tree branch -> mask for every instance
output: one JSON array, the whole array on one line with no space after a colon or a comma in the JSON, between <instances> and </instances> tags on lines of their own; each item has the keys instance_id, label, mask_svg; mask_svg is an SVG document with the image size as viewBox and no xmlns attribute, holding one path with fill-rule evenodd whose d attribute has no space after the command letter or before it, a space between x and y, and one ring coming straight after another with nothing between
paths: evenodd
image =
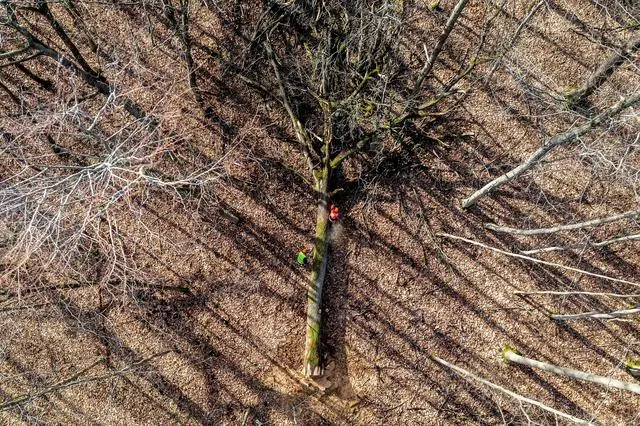
<instances>
[{"instance_id":1,"label":"tree branch","mask_svg":"<svg viewBox=\"0 0 640 426\"><path fill-rule=\"evenodd\" d=\"M572 224L560 225L545 228L529 229L522 229L507 227L501 227L495 224L485 222L484 227L493 231L501 233L507 233L517 235L534 235L549 234L564 231L570 231L587 227L598 226L620 220L630 218L637 218L640 214L640 210L634 210L602 218L598 218Z\"/></svg>"},{"instance_id":2,"label":"tree branch","mask_svg":"<svg viewBox=\"0 0 640 426\"><path fill-rule=\"evenodd\" d=\"M513 169L499 177L493 180L480 189L462 201L462 208L468 208L473 205L481 198L501 186L515 179L539 163L538 162L554 149L560 146L565 145L586 133L609 118L640 101L640 92L636 92L625 99L623 99L611 107L605 110L595 117L583 125L559 135L555 136L543 145L522 163Z\"/></svg>"},{"instance_id":3,"label":"tree branch","mask_svg":"<svg viewBox=\"0 0 640 426\"><path fill-rule=\"evenodd\" d=\"M502 60L506 55L514 46L517 42L519 38L521 33L528 23L538 10L545 2L544 0L540 0L535 6L534 5L519 25L515 32L513 36L509 41L504 49L496 59L490 70L484 78L485 82L489 82L492 76L495 72L500 64Z\"/></svg>"},{"instance_id":4,"label":"tree branch","mask_svg":"<svg viewBox=\"0 0 640 426\"><path fill-rule=\"evenodd\" d=\"M312 142L308 134L300 120L294 111L289 101L281 74L280 75L279 67L276 61L274 52L268 42L264 42L264 46L268 55L279 86L282 102L289 116L297 138L300 143L303 153L306 159L310 171L316 180L315 169L313 162L314 151Z\"/></svg>"},{"instance_id":5,"label":"tree branch","mask_svg":"<svg viewBox=\"0 0 640 426\"><path fill-rule=\"evenodd\" d=\"M442 237L466 242L470 244L484 248L504 255L521 259L537 263L568 270L582 274L611 281L632 285L638 287L640 287L639 283L621 279L614 278L600 274L594 273L564 265L546 261L539 259L515 253L510 252L493 247L487 245L476 241L461 237L445 233L438 233L435 235Z\"/></svg>"},{"instance_id":6,"label":"tree branch","mask_svg":"<svg viewBox=\"0 0 640 426\"><path fill-rule=\"evenodd\" d=\"M340 152L339 154L330 161L330 166L333 170L340 166L341 163L351 156L355 154L363 149L374 139L378 132L377 131L369 133L362 138L351 148L345 151Z\"/></svg>"},{"instance_id":7,"label":"tree branch","mask_svg":"<svg viewBox=\"0 0 640 426\"><path fill-rule=\"evenodd\" d=\"M94 69L90 66L66 32L62 26L53 15L48 5L47 1L41 1L38 5L37 12L44 16L62 40L64 44L71 52L73 56L80 65L84 71L96 75L97 74Z\"/></svg>"},{"instance_id":8,"label":"tree branch","mask_svg":"<svg viewBox=\"0 0 640 426\"><path fill-rule=\"evenodd\" d=\"M111 372L106 374L81 378L84 374L106 360L103 356L99 358L87 367L75 373L71 376L49 386L42 390L26 394L12 399L0 404L0 411L4 411L12 407L28 402L45 395L65 388L89 382L97 381L121 375L126 373L138 366L158 357L165 355L172 351L165 351L155 354L129 365L119 370Z\"/></svg>"},{"instance_id":9,"label":"tree branch","mask_svg":"<svg viewBox=\"0 0 640 426\"><path fill-rule=\"evenodd\" d=\"M600 296L622 298L633 298L640 297L640 294L621 294L615 293L597 292L575 291L514 291L513 294L518 295L555 295L564 296L579 295L596 296Z\"/></svg>"},{"instance_id":10,"label":"tree branch","mask_svg":"<svg viewBox=\"0 0 640 426\"><path fill-rule=\"evenodd\" d=\"M24 58L18 59L7 63L1 64L0 63L0 68L5 68L13 65L17 65L28 61L32 59L34 59L42 55L43 54L42 52L38 51Z\"/></svg>"},{"instance_id":11,"label":"tree branch","mask_svg":"<svg viewBox=\"0 0 640 426\"><path fill-rule=\"evenodd\" d=\"M576 244L564 246L554 246L537 249L523 251L520 253L528 255L547 252L569 250L574 249L578 249L593 248L602 247L616 243L631 241L635 241L640 240L640 234L630 235L611 239L593 243L591 242L580 244Z\"/></svg>"},{"instance_id":12,"label":"tree branch","mask_svg":"<svg viewBox=\"0 0 640 426\"><path fill-rule=\"evenodd\" d=\"M630 58L633 53L640 49L640 36L627 42L623 48L614 52L605 62L601 64L595 72L591 74L580 88L567 94L566 97L573 105L577 105L581 103L598 89L615 71L619 67L623 64L626 59Z\"/></svg>"},{"instance_id":13,"label":"tree branch","mask_svg":"<svg viewBox=\"0 0 640 426\"><path fill-rule=\"evenodd\" d=\"M445 43L469 0L459 0L448 19L442 32L431 54L421 70L413 90L413 95L416 95L420 89L426 77L431 71L439 55L443 49Z\"/></svg>"},{"instance_id":14,"label":"tree branch","mask_svg":"<svg viewBox=\"0 0 640 426\"><path fill-rule=\"evenodd\" d=\"M587 319L613 319L626 316L640 313L640 308L636 307L631 309L615 311L606 313L596 312L591 312L575 314L559 315L550 315L550 319L566 321L564 320Z\"/></svg>"},{"instance_id":15,"label":"tree branch","mask_svg":"<svg viewBox=\"0 0 640 426\"><path fill-rule=\"evenodd\" d=\"M11 51L0 53L0 60L9 59L15 56L17 56L28 51L32 48L30 45L26 45L28 46L22 48Z\"/></svg>"}]
</instances>

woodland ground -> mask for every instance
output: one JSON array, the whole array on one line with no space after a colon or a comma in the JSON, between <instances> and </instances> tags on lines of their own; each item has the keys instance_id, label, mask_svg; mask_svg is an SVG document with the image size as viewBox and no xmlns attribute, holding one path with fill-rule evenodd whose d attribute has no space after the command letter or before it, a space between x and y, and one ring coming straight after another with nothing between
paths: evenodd
<instances>
[{"instance_id":1,"label":"woodland ground","mask_svg":"<svg viewBox=\"0 0 640 426\"><path fill-rule=\"evenodd\" d=\"M524 395L571 414L610 425L640 424L637 396L502 363L501 347L508 343L529 357L631 382L621 363L640 357L639 320L554 322L547 314L615 310L640 300L513 295L514 290L571 289L637 292L635 287L604 282L550 267L538 266L436 236L438 232L460 235L511 251L567 242L572 236L516 237L495 234L483 228L484 221L520 227L536 227L633 210L634 196L624 185L596 180L574 149L560 151L541 166L534 178L518 180L466 212L459 209L459 200L533 151L545 137L567 128L570 121L539 98L530 97L525 81L558 91L577 85L608 53L581 33L580 21L596 28L616 22L589 1L570 0L546 3L519 40L516 57L507 57L489 86L475 84L465 104L386 157L347 163L344 178L350 189L336 199L345 215L333 237L324 292L323 349L335 367L330 380L335 383L326 393L306 385L299 379L304 339L307 270L295 264L296 251L312 242L316 203L290 165L303 164L290 141L287 118L258 96L216 86L217 65L196 48L205 100L219 117L205 125L196 116L186 81L179 81L175 99L163 99L170 71L181 72L179 63L155 63L146 26L111 25L111 31L133 32L122 39L139 45L112 49L136 49L150 77L148 90L128 94L143 106L175 105L166 121L199 141L200 155L213 155L226 148L225 177L210 186L207 197L172 197L152 190L130 201L136 215L122 211L117 221L124 238L122 248L148 282L69 286L50 269L32 292L29 276L13 276L1 284L6 290L21 288L20 298L8 298L0 308L0 398L5 399L63 380L103 356L107 360L90 371L94 376L133 364L161 351L170 351L120 376L75 385L0 414L2 424L128 425L335 424L387 425L512 424L556 424L553 418L476 383L469 382L429 359L433 354ZM632 281L640 275L636 242L603 249L545 254L544 259ZM450 43L463 43L472 38L485 6L472 1ZM516 1L508 4L497 25L505 36L512 33L531 5ZM427 39L434 41L453 2L442 1L442 16L427 22ZM622 92L635 73L627 68L606 85L608 93ZM96 16L94 24L105 35L112 22L131 22L114 10L111 16ZM600 227L595 235L612 236L637 226L632 221ZM445 50L435 75L445 78L458 61ZM155 49L172 49L157 41ZM476 69L479 77L491 64Z\"/></svg>"}]
</instances>

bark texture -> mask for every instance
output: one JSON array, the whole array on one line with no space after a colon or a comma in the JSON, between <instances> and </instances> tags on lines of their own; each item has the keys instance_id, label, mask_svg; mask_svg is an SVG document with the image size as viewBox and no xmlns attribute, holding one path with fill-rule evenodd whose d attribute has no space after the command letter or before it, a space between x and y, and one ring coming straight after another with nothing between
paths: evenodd
<instances>
[{"instance_id":1,"label":"bark texture","mask_svg":"<svg viewBox=\"0 0 640 426\"><path fill-rule=\"evenodd\" d=\"M307 314L305 347L303 365L303 374L307 377L315 377L323 375L320 345L322 292L328 261L328 235L329 223L327 209L326 182L325 180L323 196L318 204L317 212L315 238L312 266L312 270L310 275L307 294Z\"/></svg>"}]
</instances>

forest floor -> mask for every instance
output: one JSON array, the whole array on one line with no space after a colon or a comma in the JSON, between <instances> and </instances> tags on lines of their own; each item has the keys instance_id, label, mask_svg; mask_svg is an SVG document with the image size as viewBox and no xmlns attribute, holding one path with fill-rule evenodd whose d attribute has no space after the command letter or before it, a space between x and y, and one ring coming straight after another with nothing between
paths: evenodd
<instances>
[{"instance_id":1,"label":"forest floor","mask_svg":"<svg viewBox=\"0 0 640 426\"><path fill-rule=\"evenodd\" d=\"M301 381L308 269L295 263L296 252L312 243L316 205L312 195L290 165L300 160L285 138L276 137L289 127L284 117L255 102L255 109L239 115L234 98L213 106L227 124L230 154L225 176L201 197L177 199L160 194L132 200L137 212L136 220L121 217L122 247L140 272L138 282L63 286L50 271L49 287L0 302L0 396L14 396L61 381L104 357L86 376L94 377L138 364L115 377L77 384L36 399L22 408L0 412L2 424L167 425L294 425L345 424L377 425L526 424L529 417L540 424L556 424L553 417L460 376L431 360L435 355L518 393L578 417L610 425L639 424L637 396L503 363L500 352L507 343L528 357L632 382L621 363L640 358L639 320L554 322L549 314L623 309L639 299L539 296L520 297L512 292L551 289L635 293L634 286L598 280L552 267L532 264L438 235L447 232L511 251L568 242L571 236L521 237L498 235L482 227L485 222L522 227L537 227L631 210L633 197L621 186L592 184L587 168L568 152L553 156L534 178L516 182L467 211L460 210L460 200L537 148L544 134L553 134L567 125L563 117L543 120L506 72L498 71L494 85L476 87L466 103L436 128L423 130L428 139L397 148L397 154L379 162L374 172L357 162L347 165L343 182L349 188L335 199L343 211L342 221L333 225L328 272L323 294L323 350L330 365L330 388L322 391ZM536 15L519 44L519 57L526 57L531 75L540 70L555 91L570 86L601 60L604 51L575 33L560 4ZM640 275L640 259L633 243L599 250L570 251L540 256L550 261L632 281ZM515 2L505 18L504 31L513 31L527 9ZM603 226L595 235L612 237L631 225L625 222ZM460 40L473 28L473 7L457 35ZM598 22L597 11L583 7L581 18ZM269 119L255 121L258 112ZM15 289L16 281L2 285Z\"/></svg>"}]
</instances>

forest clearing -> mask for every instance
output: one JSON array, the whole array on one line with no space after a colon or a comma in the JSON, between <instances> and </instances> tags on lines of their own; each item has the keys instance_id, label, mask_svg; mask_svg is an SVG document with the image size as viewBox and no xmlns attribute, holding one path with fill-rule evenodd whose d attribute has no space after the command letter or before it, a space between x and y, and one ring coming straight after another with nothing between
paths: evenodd
<instances>
[{"instance_id":1,"label":"forest clearing","mask_svg":"<svg viewBox=\"0 0 640 426\"><path fill-rule=\"evenodd\" d=\"M627 0L353 0L130 0L0 0L0 423L10 425L260 425L640 424L640 206L640 3Z\"/></svg>"}]
</instances>

